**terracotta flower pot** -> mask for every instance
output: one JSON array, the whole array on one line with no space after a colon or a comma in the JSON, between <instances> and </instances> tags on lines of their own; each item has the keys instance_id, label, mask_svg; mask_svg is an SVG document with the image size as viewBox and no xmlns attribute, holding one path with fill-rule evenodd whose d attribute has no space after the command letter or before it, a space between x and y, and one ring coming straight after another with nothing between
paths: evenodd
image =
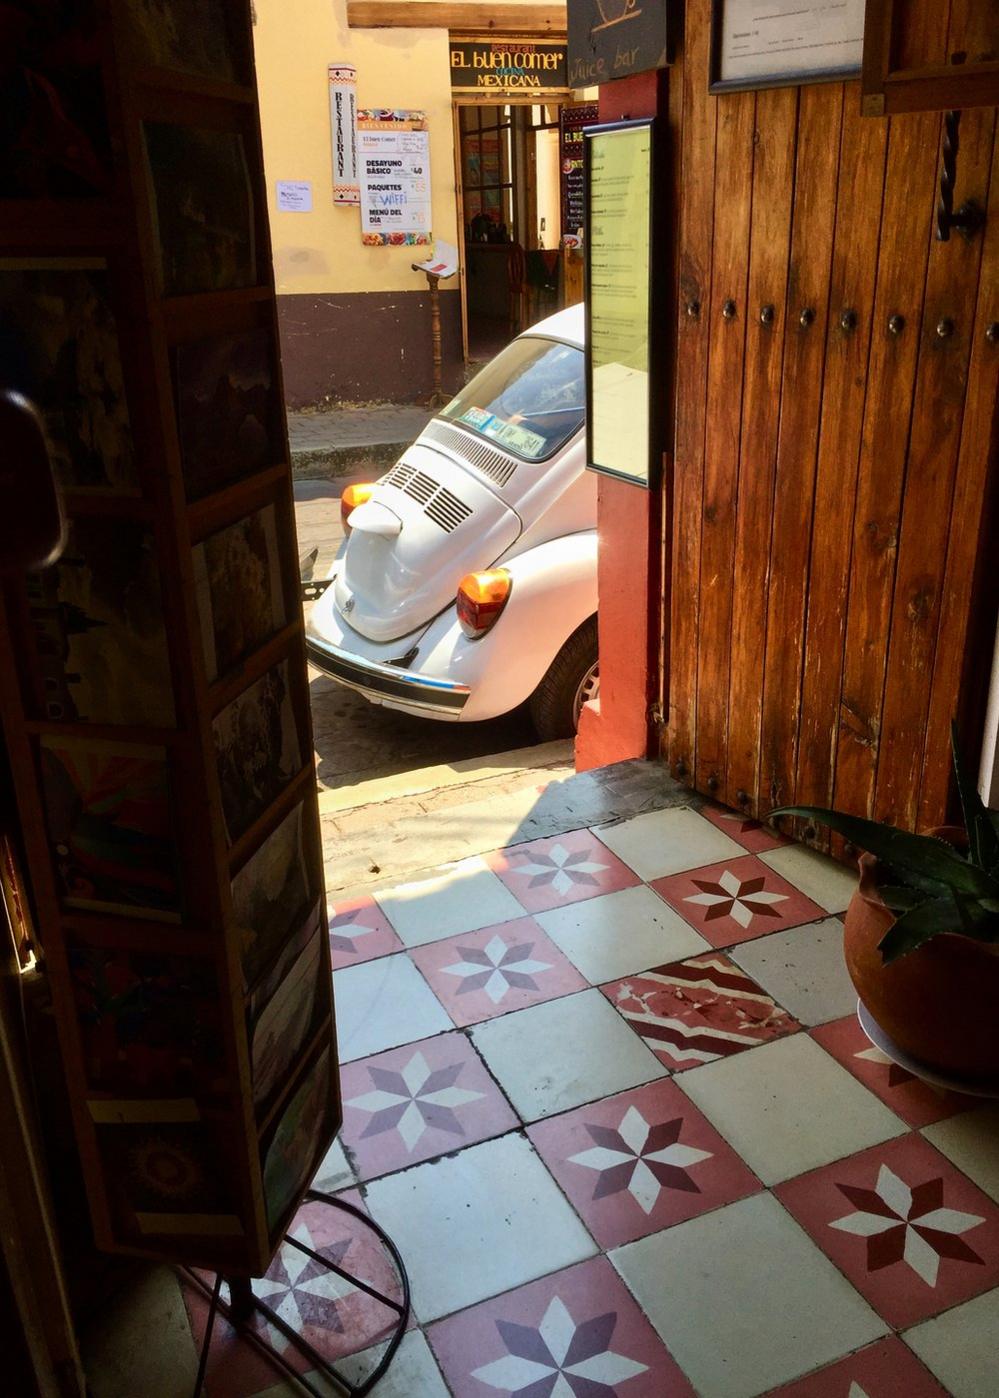
<instances>
[{"instance_id":1,"label":"terracotta flower pot","mask_svg":"<svg viewBox=\"0 0 999 1398\"><path fill-rule=\"evenodd\" d=\"M877 860L865 853L860 860L860 883L847 912L844 943L847 966L858 995L880 1028L906 1053L931 1068L972 1081L999 1079L999 947L978 942L959 933L938 935L886 967L877 946L895 918L881 898L876 881ZM954 839L958 832L938 831Z\"/></svg>"}]
</instances>

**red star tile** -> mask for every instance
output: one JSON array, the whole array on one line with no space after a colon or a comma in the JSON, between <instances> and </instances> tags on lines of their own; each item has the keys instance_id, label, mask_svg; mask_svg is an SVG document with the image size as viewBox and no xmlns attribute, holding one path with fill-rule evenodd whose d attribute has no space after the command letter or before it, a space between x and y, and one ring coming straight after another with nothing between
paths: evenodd
<instances>
[{"instance_id":1,"label":"red star tile","mask_svg":"<svg viewBox=\"0 0 999 1398\"><path fill-rule=\"evenodd\" d=\"M398 951L403 947L401 941L373 898L362 896L337 902L329 907L330 938L332 965L334 970Z\"/></svg>"},{"instance_id":2,"label":"red star tile","mask_svg":"<svg viewBox=\"0 0 999 1398\"><path fill-rule=\"evenodd\" d=\"M427 1337L455 1398L484 1398L488 1395L548 1395L562 1378L559 1390L581 1395L621 1394L621 1398L695 1398L693 1389L606 1258L598 1257L487 1301L430 1327Z\"/></svg>"},{"instance_id":3,"label":"red star tile","mask_svg":"<svg viewBox=\"0 0 999 1398\"><path fill-rule=\"evenodd\" d=\"M740 812L708 804L700 809L700 814L749 852L760 853L778 848L788 842L760 822Z\"/></svg>"},{"instance_id":4,"label":"red star tile","mask_svg":"<svg viewBox=\"0 0 999 1398\"><path fill-rule=\"evenodd\" d=\"M809 1375L770 1392L763 1398L949 1398L947 1393L899 1338L891 1336Z\"/></svg>"},{"instance_id":5,"label":"red star tile","mask_svg":"<svg viewBox=\"0 0 999 1398\"><path fill-rule=\"evenodd\" d=\"M776 1186L775 1193L810 1236L889 1323L903 1329L999 1285L999 1208L920 1136L910 1134Z\"/></svg>"},{"instance_id":6,"label":"red star tile","mask_svg":"<svg viewBox=\"0 0 999 1398\"><path fill-rule=\"evenodd\" d=\"M535 1124L528 1129L530 1139L600 1246L609 1249L755 1193L762 1188L755 1176L673 1082L661 1080Z\"/></svg>"},{"instance_id":7,"label":"red star tile","mask_svg":"<svg viewBox=\"0 0 999 1398\"><path fill-rule=\"evenodd\" d=\"M642 880L586 828L513 846L488 856L487 863L529 913L539 912L637 885Z\"/></svg>"},{"instance_id":8,"label":"red star tile","mask_svg":"<svg viewBox=\"0 0 999 1398\"><path fill-rule=\"evenodd\" d=\"M844 1067L912 1127L920 1128L982 1105L982 1099L940 1089L923 1081L890 1060L869 1041L854 1014L810 1030L812 1036Z\"/></svg>"},{"instance_id":9,"label":"red star tile","mask_svg":"<svg viewBox=\"0 0 999 1398\"><path fill-rule=\"evenodd\" d=\"M776 931L824 918L826 914L802 893L752 854L657 880L649 885L715 947L726 947Z\"/></svg>"}]
</instances>

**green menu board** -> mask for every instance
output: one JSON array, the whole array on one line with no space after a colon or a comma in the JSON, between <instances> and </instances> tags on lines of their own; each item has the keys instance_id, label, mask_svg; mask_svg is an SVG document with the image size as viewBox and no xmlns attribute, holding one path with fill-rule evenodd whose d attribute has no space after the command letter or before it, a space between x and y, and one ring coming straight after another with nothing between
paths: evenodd
<instances>
[{"instance_id":1,"label":"green menu board","mask_svg":"<svg viewBox=\"0 0 999 1398\"><path fill-rule=\"evenodd\" d=\"M588 465L593 469L649 486L651 447L650 360L653 133L650 120L592 129L585 133L587 146L587 405Z\"/></svg>"}]
</instances>

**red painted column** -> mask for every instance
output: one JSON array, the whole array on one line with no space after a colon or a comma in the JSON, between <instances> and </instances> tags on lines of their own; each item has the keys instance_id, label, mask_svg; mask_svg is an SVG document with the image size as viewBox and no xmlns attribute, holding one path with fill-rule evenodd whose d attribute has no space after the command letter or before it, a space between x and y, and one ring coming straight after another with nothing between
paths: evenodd
<instances>
[{"instance_id":1,"label":"red painted column","mask_svg":"<svg viewBox=\"0 0 999 1398\"><path fill-rule=\"evenodd\" d=\"M658 617L660 493L602 475L598 490L598 626L600 669L600 696L583 709L575 746L576 769L581 771L649 754L651 733L648 713L657 684L653 618ZM652 71L606 84L600 87L599 118L601 122L666 114L666 73Z\"/></svg>"}]
</instances>

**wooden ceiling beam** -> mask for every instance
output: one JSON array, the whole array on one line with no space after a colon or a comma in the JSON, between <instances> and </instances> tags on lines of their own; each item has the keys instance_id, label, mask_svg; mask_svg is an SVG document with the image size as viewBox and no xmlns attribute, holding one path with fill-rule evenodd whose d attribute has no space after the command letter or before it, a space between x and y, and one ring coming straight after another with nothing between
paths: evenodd
<instances>
[{"instance_id":1,"label":"wooden ceiling beam","mask_svg":"<svg viewBox=\"0 0 999 1398\"><path fill-rule=\"evenodd\" d=\"M348 26L354 28L446 28L464 34L564 35L566 31L566 4L541 0L496 0L490 4L472 0L452 0L448 3L437 0L347 0Z\"/></svg>"}]
</instances>

